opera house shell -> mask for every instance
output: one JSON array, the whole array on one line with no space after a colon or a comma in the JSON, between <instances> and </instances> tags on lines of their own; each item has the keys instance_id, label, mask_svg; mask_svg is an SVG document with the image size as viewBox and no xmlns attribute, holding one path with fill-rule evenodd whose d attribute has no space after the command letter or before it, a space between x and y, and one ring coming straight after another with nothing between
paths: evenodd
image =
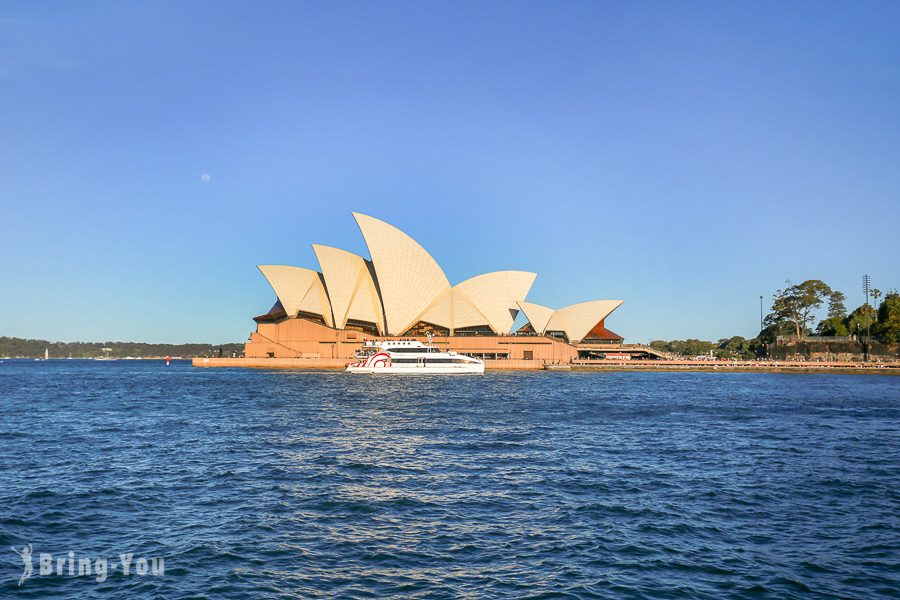
<instances>
[{"instance_id":1,"label":"opera house shell","mask_svg":"<svg viewBox=\"0 0 900 600\"><path fill-rule=\"evenodd\" d=\"M438 345L490 359L562 360L577 356L577 346L622 342L622 338L605 328L604 321L623 301L601 300L573 304L557 310L525 301L537 275L531 272L507 270L481 274L452 285L435 259L415 240L396 227L368 215L353 213L369 251L369 259L339 248L313 244L320 270L284 265L264 265L258 266L278 298L270 312L255 318L257 328L244 348L246 357L307 358L351 358L365 339L384 337L424 338L429 331ZM512 331L520 310L528 323Z\"/></svg>"}]
</instances>

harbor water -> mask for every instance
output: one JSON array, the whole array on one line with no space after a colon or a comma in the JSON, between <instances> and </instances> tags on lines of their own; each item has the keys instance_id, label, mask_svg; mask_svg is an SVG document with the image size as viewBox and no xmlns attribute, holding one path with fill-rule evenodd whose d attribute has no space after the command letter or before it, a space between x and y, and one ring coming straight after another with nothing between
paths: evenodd
<instances>
[{"instance_id":1,"label":"harbor water","mask_svg":"<svg viewBox=\"0 0 900 600\"><path fill-rule=\"evenodd\" d=\"M436 598L889 598L900 591L900 377L867 375L734 373L490 372L482 376L393 378L326 372L191 368L187 362L140 361L4 360L0 368L0 597L256 598L383 597ZM78 575L78 558L85 558L94 570ZM98 558L109 558L104 577L98 575ZM158 568L136 571L139 557ZM52 573L40 560L52 556Z\"/></svg>"}]
</instances>

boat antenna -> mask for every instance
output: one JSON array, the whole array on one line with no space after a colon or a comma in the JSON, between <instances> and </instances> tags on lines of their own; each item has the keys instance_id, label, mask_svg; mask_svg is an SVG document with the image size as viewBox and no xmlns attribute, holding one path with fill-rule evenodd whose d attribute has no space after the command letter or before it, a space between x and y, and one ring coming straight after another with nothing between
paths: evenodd
<instances>
[{"instance_id":1,"label":"boat antenna","mask_svg":"<svg viewBox=\"0 0 900 600\"><path fill-rule=\"evenodd\" d=\"M431 330L426 330L426 338L427 336L429 346L433 346L433 334Z\"/></svg>"}]
</instances>

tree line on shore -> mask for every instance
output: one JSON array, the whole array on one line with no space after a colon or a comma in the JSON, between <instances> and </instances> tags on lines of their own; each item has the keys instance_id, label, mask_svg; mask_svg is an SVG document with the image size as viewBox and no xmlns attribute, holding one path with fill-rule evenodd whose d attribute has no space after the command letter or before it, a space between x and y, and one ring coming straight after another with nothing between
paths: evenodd
<instances>
[{"instance_id":1,"label":"tree line on shore","mask_svg":"<svg viewBox=\"0 0 900 600\"><path fill-rule=\"evenodd\" d=\"M720 359L752 359L762 355L765 348L764 343L757 338L747 339L741 336L734 336L730 338L723 338L716 342L697 339L675 340L656 340L649 343L650 347L660 351L683 356L691 356L710 355Z\"/></svg>"},{"instance_id":2,"label":"tree line on shore","mask_svg":"<svg viewBox=\"0 0 900 600\"><path fill-rule=\"evenodd\" d=\"M47 349L51 358L93 358L107 356L114 358L135 357L153 357L176 356L188 358L199 357L209 357L241 355L243 351L243 344L234 343L220 344L189 343L185 344L156 344L136 342L51 342L46 340L9 337L1 336L0 341L0 356L15 358L36 358L43 357Z\"/></svg>"},{"instance_id":3,"label":"tree line on shore","mask_svg":"<svg viewBox=\"0 0 900 600\"><path fill-rule=\"evenodd\" d=\"M871 340L887 344L900 343L900 293L893 289L884 294L878 289L871 289L873 304L864 303L849 313L846 307L846 294L831 288L821 280L808 280L798 284L792 284L788 281L788 285L774 294L771 312L764 318L764 328L759 337L765 341L773 341L777 336L792 335L799 339L809 335L816 320L817 311L827 302L827 313L814 329L817 336L860 337L871 336Z\"/></svg>"},{"instance_id":4,"label":"tree line on shore","mask_svg":"<svg viewBox=\"0 0 900 600\"><path fill-rule=\"evenodd\" d=\"M684 356L711 355L717 358L751 359L765 355L766 344L775 342L778 336L792 336L803 340L814 330L816 336L852 337L857 340L866 339L884 344L900 344L900 293L892 289L884 293L877 289L870 290L874 305L864 304L849 312L846 307L846 294L832 288L820 280L808 280L795 285L788 281L785 287L775 292L769 314L765 316L762 330L755 338L749 339L738 336L721 339L716 342L696 339L678 340L655 340L649 344L655 349ZM827 312L813 329L818 312L827 302Z\"/></svg>"}]
</instances>

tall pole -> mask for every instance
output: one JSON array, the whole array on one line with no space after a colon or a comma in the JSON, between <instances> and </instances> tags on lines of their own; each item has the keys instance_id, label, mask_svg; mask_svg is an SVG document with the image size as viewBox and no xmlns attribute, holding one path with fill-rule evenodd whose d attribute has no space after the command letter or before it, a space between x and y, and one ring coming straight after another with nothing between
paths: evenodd
<instances>
[{"instance_id":1,"label":"tall pole","mask_svg":"<svg viewBox=\"0 0 900 600\"><path fill-rule=\"evenodd\" d=\"M764 328L763 305L763 296L761 295L759 296L760 302L760 331L761 333Z\"/></svg>"},{"instance_id":2,"label":"tall pole","mask_svg":"<svg viewBox=\"0 0 900 600\"><path fill-rule=\"evenodd\" d=\"M866 299L866 303L865 304L866 308L865 312L866 316L867 331L866 342L864 346L864 359L867 363L869 359L870 324L869 304L870 282L870 276L866 273L863 277L863 287Z\"/></svg>"}]
</instances>

